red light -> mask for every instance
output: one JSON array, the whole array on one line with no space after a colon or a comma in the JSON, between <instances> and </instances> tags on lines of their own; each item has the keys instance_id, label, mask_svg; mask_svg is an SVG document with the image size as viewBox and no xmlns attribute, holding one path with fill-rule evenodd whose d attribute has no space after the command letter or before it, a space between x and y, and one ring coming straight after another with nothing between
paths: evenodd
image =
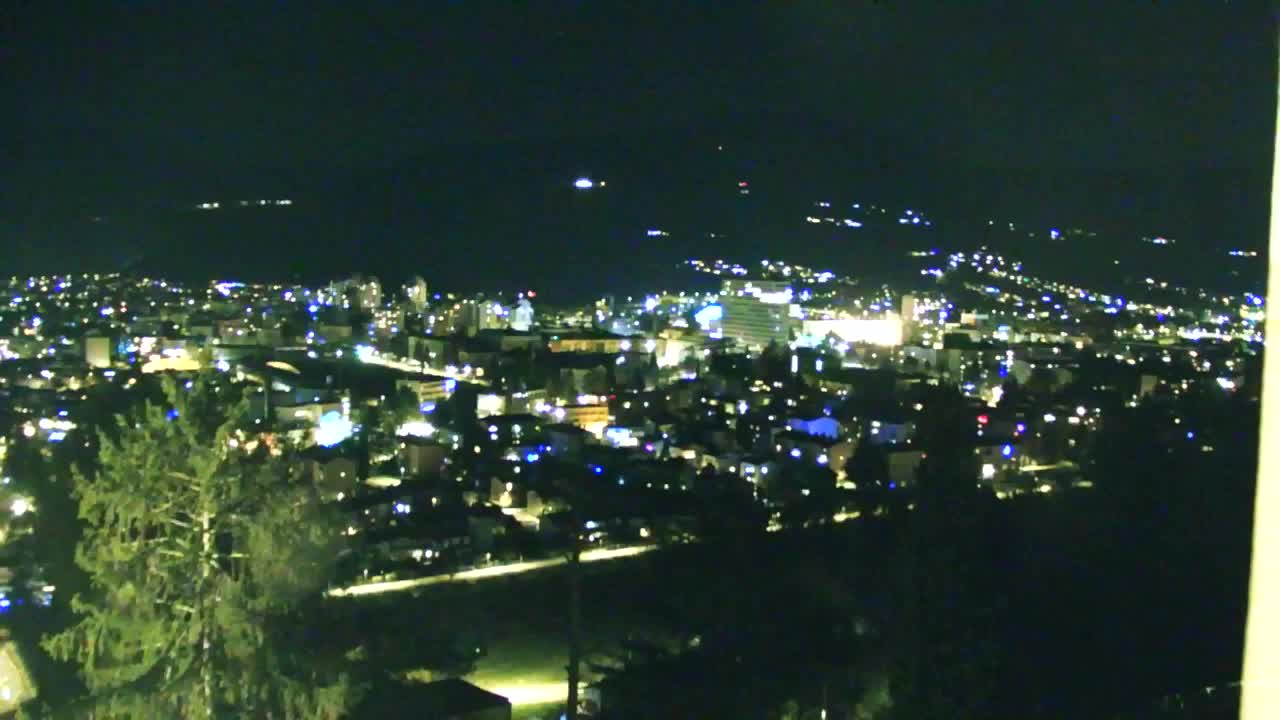
<instances>
[{"instance_id":1,"label":"red light","mask_svg":"<svg viewBox=\"0 0 1280 720\"><path fill-rule=\"evenodd\" d=\"M526 293L530 297L536 297L536 293L531 290Z\"/></svg>"},{"instance_id":2,"label":"red light","mask_svg":"<svg viewBox=\"0 0 1280 720\"><path fill-rule=\"evenodd\" d=\"M748 187L748 182L746 181L739 181L738 183L738 187Z\"/></svg>"},{"instance_id":3,"label":"red light","mask_svg":"<svg viewBox=\"0 0 1280 720\"><path fill-rule=\"evenodd\" d=\"M988 424L989 418L987 414L983 414L976 417L979 424L984 425Z\"/></svg>"}]
</instances>

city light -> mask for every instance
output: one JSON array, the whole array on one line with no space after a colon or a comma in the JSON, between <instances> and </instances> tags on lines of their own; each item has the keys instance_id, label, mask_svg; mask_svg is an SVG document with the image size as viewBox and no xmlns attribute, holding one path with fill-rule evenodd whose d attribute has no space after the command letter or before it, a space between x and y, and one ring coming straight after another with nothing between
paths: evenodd
<instances>
[{"instance_id":1,"label":"city light","mask_svg":"<svg viewBox=\"0 0 1280 720\"><path fill-rule=\"evenodd\" d=\"M156 713L186 718L220 701L250 716L273 712L273 668L225 643L267 637L281 659L304 655L311 638L273 632L273 618L343 621L317 631L393 664L397 681L490 688L508 698L517 717L565 715L567 676L581 681L583 716L790 715L809 720L919 710L895 683L897 649L922 657L923 700L948 708L997 687L1000 717L1030 717L1056 699L1060 715L1156 714L1204 701L1234 646L1171 642L1169 627L1237 641L1240 607L1280 639L1280 620L1255 613L1280 564L1261 562L1275 425L1254 426L1280 357L1265 358L1266 310L1277 289L1260 223L1267 184L1237 161L1269 157L1247 121L1270 77L1239 70L1273 62L1268 15L1178 14L1154 32L1131 32L1130 13L1055 12L1051 23L877 23L877 64L804 61L831 53L840 14L801 15L737 42L688 42L689 27L711 31L752 12L703 13L643 26L606 8L572 21L526 11L496 43L490 17L469 5L440 34L470 53L464 73L405 72L425 50L408 11L242 25L53 12L13 47L51 67L17 74L38 113L85 126L77 143L28 131L15 186L31 206L0 226L13 268L63 264L61 272L13 274L0 294L1 516L0 614L19 630L67 629L46 641L85 682L83 699L48 687L37 702L58 716L112 703L121 664L144 638ZM1008 607L986 619L993 642L951 653L991 599L981 586L912 582L859 568L906 559L915 580L947 579L947 546L979 576L998 575ZM165 42L111 45L113 67L161 67L180 82L131 84L121 72L76 79L103 54L82 38L133 35ZM228 62L227 39L277 56L326 59L277 88L254 63ZM135 158L102 142L102 97L127 104ZM0 718L20 713L21 659L0 641ZM934 136L964 143L876 141L899 118L926 118ZM1251 509L1240 495L1256 479L1253 598L1239 584ZM1106 73L1024 71L1109 49ZM680 633L652 622L668 600L700 599ZM1230 687L1280 695L1280 662ZM411 716L470 712L419 706L416 687L385 698ZM631 672L634 643L654 643L663 673ZM229 614L193 657L204 609L253 609ZM73 605L60 563L80 558L88 589ZM992 55L989 49L1053 27L1050 45ZM219 660L199 693L181 672L190 658ZM953 166L994 165L997 172L930 172L911 145ZM1143 614L1170 589L1188 595L1180 613ZM1194 109L1196 132L1164 101L1174 85ZM1059 657L1102 659L1067 675L1052 670ZM1119 174L1096 167L1109 148L1113 164L1161 170ZM938 627L898 649L916 617ZM994 530L1019 563L985 551ZM1001 103L968 102L976 89L999 88ZM758 693L713 686L766 678ZM294 589L260 574L283 572L307 582ZM171 109L208 109L197 128ZM360 713L334 691L331 715ZM878 598L909 613L853 607ZM1114 97L1151 112L1115 114ZM325 693L326 672L298 679ZM949 82L919 83L938 67ZM116 585L137 597L113 603ZM313 117L329 131L295 127Z\"/></svg>"},{"instance_id":2,"label":"city light","mask_svg":"<svg viewBox=\"0 0 1280 720\"><path fill-rule=\"evenodd\" d=\"M349 587L330 590L326 594L332 597L354 597L399 592L439 584L464 583L531 572L560 566L568 562L564 556L540 560L519 562L466 570L448 575L439 575L403 580L377 582L354 585ZM585 563L603 562L634 557L655 550L658 546L645 544L604 549L585 550L581 555L580 562Z\"/></svg>"},{"instance_id":3,"label":"city light","mask_svg":"<svg viewBox=\"0 0 1280 720\"><path fill-rule=\"evenodd\" d=\"M337 410L326 412L320 416L314 431L314 440L316 444L325 447L331 447L340 444L352 435L354 428L353 423L347 419Z\"/></svg>"}]
</instances>

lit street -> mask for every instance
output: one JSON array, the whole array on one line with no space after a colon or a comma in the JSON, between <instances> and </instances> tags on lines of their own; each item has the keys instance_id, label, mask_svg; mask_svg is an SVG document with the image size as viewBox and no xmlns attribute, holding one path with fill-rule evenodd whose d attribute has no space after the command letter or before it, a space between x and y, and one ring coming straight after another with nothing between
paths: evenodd
<instances>
[{"instance_id":1,"label":"lit street","mask_svg":"<svg viewBox=\"0 0 1280 720\"><path fill-rule=\"evenodd\" d=\"M467 570L448 575L441 575L410 579L367 583L331 590L326 593L329 597L355 597L391 593L442 584L465 583L532 572L566 564L568 560L563 556L541 560L511 563ZM634 557L656 549L656 545L636 545L616 548L590 550L582 553L581 563L593 563Z\"/></svg>"}]
</instances>

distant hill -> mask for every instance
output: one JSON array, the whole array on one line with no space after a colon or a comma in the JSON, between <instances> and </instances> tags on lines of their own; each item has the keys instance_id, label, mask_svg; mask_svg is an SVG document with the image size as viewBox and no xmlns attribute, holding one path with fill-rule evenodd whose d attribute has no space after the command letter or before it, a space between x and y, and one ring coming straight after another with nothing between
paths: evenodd
<instances>
[{"instance_id":1,"label":"distant hill","mask_svg":"<svg viewBox=\"0 0 1280 720\"><path fill-rule=\"evenodd\" d=\"M693 281L675 266L688 257L783 258L848 272L875 273L891 270L913 249L959 249L985 244L1079 278L1155 274L1214 287L1245 289L1261 280L1262 261L1228 264L1229 247L1265 248L1269 179L1255 172L1156 173L936 170L919 158L892 160L862 149L815 146L793 153L754 153L749 146L699 137L667 137L636 143L602 138L594 143L547 145L500 144L465 148L383 169L289 177L271 172L210 180L205 188L175 185L145 202L134 196L16 209L0 220L5 269L129 269L182 278L323 279L354 271L376 274L389 283L420 273L436 288L467 289L532 287L568 299ZM864 218L862 229L806 222L817 201L830 201L832 217L855 217L851 205L876 203L890 210L885 218ZM1091 229L1096 238L1054 243L1047 235L1050 227ZM902 208L923 210L934 224L928 229L896 224ZM236 207L236 200L289 197L288 207ZM1139 242L1144 234L1177 238L1178 244L1159 248ZM606 184L588 191L575 190L571 182L582 175ZM198 202L221 202L219 210L194 210Z\"/></svg>"}]
</instances>

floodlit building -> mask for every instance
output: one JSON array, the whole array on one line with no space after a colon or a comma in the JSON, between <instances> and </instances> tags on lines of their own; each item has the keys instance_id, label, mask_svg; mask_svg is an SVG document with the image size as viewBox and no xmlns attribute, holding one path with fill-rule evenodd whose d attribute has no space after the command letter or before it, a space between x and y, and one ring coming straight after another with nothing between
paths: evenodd
<instances>
[{"instance_id":1,"label":"floodlit building","mask_svg":"<svg viewBox=\"0 0 1280 720\"><path fill-rule=\"evenodd\" d=\"M803 320L801 334L815 344L833 334L848 343L863 343L889 347L902 345L904 333L903 318L890 314L880 318L852 318Z\"/></svg>"},{"instance_id":2,"label":"floodlit building","mask_svg":"<svg viewBox=\"0 0 1280 720\"><path fill-rule=\"evenodd\" d=\"M534 319L534 310L532 305L528 299L523 297L518 300L516 307L512 313L512 318L510 324L510 329L522 332L527 332L531 329Z\"/></svg>"},{"instance_id":3,"label":"floodlit building","mask_svg":"<svg viewBox=\"0 0 1280 720\"><path fill-rule=\"evenodd\" d=\"M720 301L723 311L721 327L724 338L734 340L750 350L759 351L774 342L784 345L789 342L792 325L788 304L781 302L767 302L754 295L724 295Z\"/></svg>"},{"instance_id":4,"label":"floodlit building","mask_svg":"<svg viewBox=\"0 0 1280 720\"><path fill-rule=\"evenodd\" d=\"M111 360L111 339L103 336L89 336L84 339L85 350L84 351L86 363L91 367L104 368L109 367Z\"/></svg>"},{"instance_id":5,"label":"floodlit building","mask_svg":"<svg viewBox=\"0 0 1280 720\"><path fill-rule=\"evenodd\" d=\"M568 405L558 409L564 409L564 421L579 427L600 438L610 423L608 404L601 403L599 404Z\"/></svg>"}]
</instances>

